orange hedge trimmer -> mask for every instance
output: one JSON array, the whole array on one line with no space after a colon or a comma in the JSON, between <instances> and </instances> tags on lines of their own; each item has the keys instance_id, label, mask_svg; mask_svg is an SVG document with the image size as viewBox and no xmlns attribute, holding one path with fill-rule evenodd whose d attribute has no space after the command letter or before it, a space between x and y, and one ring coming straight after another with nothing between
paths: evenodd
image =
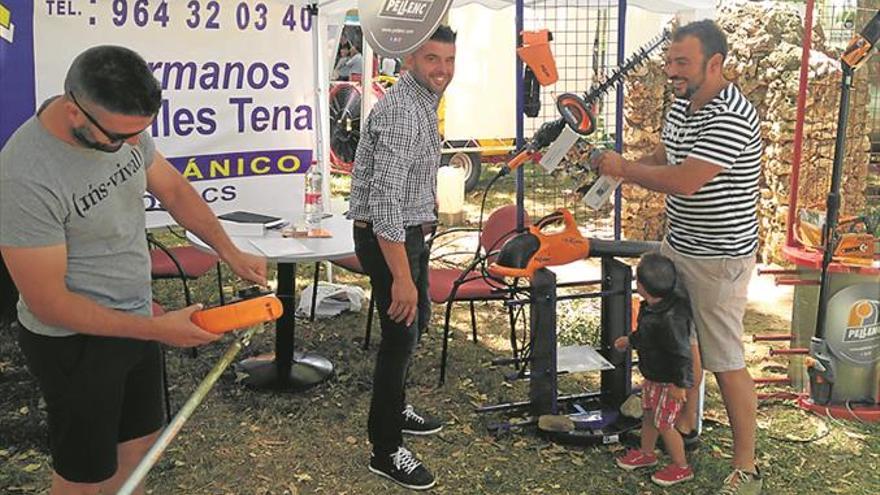
<instances>
[{"instance_id":1,"label":"orange hedge trimmer","mask_svg":"<svg viewBox=\"0 0 880 495\"><path fill-rule=\"evenodd\" d=\"M665 29L661 34L640 48L623 63L616 68L600 83L596 84L581 96L573 93L564 93L557 98L557 108L562 117L543 124L536 132L532 138L499 172L500 177L514 170L530 159L541 149L559 141L563 149L552 154L559 157L554 163L547 163L543 159L541 164L545 169L552 170L579 136L587 136L596 130L596 107L604 95L623 81L626 76L646 61L650 54L668 41L670 32ZM561 136L566 127L572 131L566 135Z\"/></svg>"}]
</instances>

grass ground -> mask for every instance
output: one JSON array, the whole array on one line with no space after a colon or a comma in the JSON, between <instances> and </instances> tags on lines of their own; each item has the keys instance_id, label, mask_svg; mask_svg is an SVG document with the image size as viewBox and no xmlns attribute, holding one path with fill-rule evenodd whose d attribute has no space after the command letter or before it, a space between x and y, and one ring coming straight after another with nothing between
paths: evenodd
<instances>
[{"instance_id":1,"label":"grass ground","mask_svg":"<svg viewBox=\"0 0 880 495\"><path fill-rule=\"evenodd\" d=\"M296 394L255 392L240 385L232 369L226 372L150 474L150 494L364 494L405 493L367 471L369 448L365 432L378 330L374 329L373 346L367 351L362 350L366 310L312 323L300 320L297 327L297 347L329 357L337 365L334 378L306 392ZM527 426L487 430L488 425L521 422L523 415L475 414L473 406L526 399L527 383L504 381L506 369L489 366L491 359L509 354L505 314L497 304L478 304L479 343L469 341L469 317L464 307L454 315L449 378L445 387L436 388L443 320L437 305L430 332L422 339L413 362L408 401L446 421L444 431L434 437L408 439L408 444L438 476L437 494L616 494L711 493L728 471L732 437L714 380L709 379L704 444L691 458L698 477L684 486L666 489L653 485L646 474L621 472L612 460L624 448L620 445L573 447L548 443ZM821 419L795 408L789 400L762 401L759 411L758 452L768 494L840 494L873 495L880 493L880 426ZM8 328L0 331L0 493L45 493L50 472L44 406ZM197 359L177 350L166 351L173 404L179 408L235 337L231 336L200 350ZM788 301L754 294L746 319L747 334L789 332ZM596 338L595 307L584 303L559 308L561 340L588 341ZM786 360L768 357L768 345L747 342L747 360L753 375L760 376L785 371ZM155 294L167 308L182 305L179 283L161 281L154 284ZM587 374L562 379L562 392L594 391L599 384ZM272 351L274 334L268 331L257 336L241 357ZM196 300L216 300L214 281L208 275L196 284ZM365 278L337 270L337 281L367 287ZM511 201L509 185L491 198L491 208ZM308 283L310 267L301 267L298 287Z\"/></svg>"}]
</instances>

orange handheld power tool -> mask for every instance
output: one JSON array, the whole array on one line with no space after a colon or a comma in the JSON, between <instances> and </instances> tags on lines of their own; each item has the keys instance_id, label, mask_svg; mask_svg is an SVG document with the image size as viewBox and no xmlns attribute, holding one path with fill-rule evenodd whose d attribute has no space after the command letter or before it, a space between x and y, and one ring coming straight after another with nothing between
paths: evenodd
<instances>
[{"instance_id":1,"label":"orange handheld power tool","mask_svg":"<svg viewBox=\"0 0 880 495\"><path fill-rule=\"evenodd\" d=\"M242 299L226 305L200 310L193 313L191 317L191 321L208 332L219 334L251 326L276 320L283 314L283 308L279 299L274 294L257 291L249 291L245 290L240 292Z\"/></svg>"},{"instance_id":2,"label":"orange handheld power tool","mask_svg":"<svg viewBox=\"0 0 880 495\"><path fill-rule=\"evenodd\" d=\"M494 277L518 277L531 278L537 270L550 266L563 265L583 258L608 256L636 258L647 252L659 249L659 243L652 241L627 241L587 238L581 235L571 212L563 208L539 220L526 231L515 236L504 244L495 262L487 268ZM563 223L563 229L554 231L550 227Z\"/></svg>"},{"instance_id":3,"label":"orange handheld power tool","mask_svg":"<svg viewBox=\"0 0 880 495\"><path fill-rule=\"evenodd\" d=\"M504 244L496 260L489 267L489 272L493 275L501 277L531 277L536 270L545 267L566 264L589 256L589 240L581 235L571 212L566 209L560 209L555 212L542 218L528 228L528 232L524 232L513 237ZM549 233L551 227L563 223L563 230Z\"/></svg>"}]
</instances>

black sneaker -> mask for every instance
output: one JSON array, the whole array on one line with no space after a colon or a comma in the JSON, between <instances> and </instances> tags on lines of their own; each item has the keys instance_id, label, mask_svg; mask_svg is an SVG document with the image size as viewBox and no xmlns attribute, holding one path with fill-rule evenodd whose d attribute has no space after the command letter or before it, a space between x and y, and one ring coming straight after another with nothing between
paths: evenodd
<instances>
[{"instance_id":1,"label":"black sneaker","mask_svg":"<svg viewBox=\"0 0 880 495\"><path fill-rule=\"evenodd\" d=\"M381 456L371 455L369 470L374 473L389 479L404 487L415 490L426 490L432 488L436 482L432 473L408 450L401 446L397 451L389 455Z\"/></svg>"},{"instance_id":2,"label":"black sneaker","mask_svg":"<svg viewBox=\"0 0 880 495\"><path fill-rule=\"evenodd\" d=\"M421 436L433 434L439 432L442 428L442 423L438 420L434 418L416 413L412 405L407 405L402 413L403 418L402 433Z\"/></svg>"}]
</instances>

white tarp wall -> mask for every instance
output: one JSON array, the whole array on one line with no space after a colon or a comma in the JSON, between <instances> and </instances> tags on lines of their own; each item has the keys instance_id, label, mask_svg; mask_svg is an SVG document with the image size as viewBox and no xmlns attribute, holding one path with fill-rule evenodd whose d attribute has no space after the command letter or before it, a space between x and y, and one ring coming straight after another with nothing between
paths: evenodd
<instances>
[{"instance_id":1,"label":"white tarp wall","mask_svg":"<svg viewBox=\"0 0 880 495\"><path fill-rule=\"evenodd\" d=\"M715 17L715 2L709 1L689 0L670 1L657 0L653 1L645 1L631 2L627 8L626 29L626 45L629 51L645 44L673 19L677 17L682 24L706 18L711 19Z\"/></svg>"},{"instance_id":2,"label":"white tarp wall","mask_svg":"<svg viewBox=\"0 0 880 495\"><path fill-rule=\"evenodd\" d=\"M449 24L457 33L456 70L454 78L445 94L445 140L484 138L510 138L515 135L516 115L515 110L516 94L515 49L516 43L515 28L515 7L509 6L496 10L476 3L450 8Z\"/></svg>"},{"instance_id":3,"label":"white tarp wall","mask_svg":"<svg viewBox=\"0 0 880 495\"><path fill-rule=\"evenodd\" d=\"M515 0L455 0L448 14L448 24L458 32L456 74L445 95L445 138L449 140L484 138L512 138L515 134L516 117L515 112L516 93L515 54ZM678 15L683 22L713 16L716 2L712 0L635 0L627 3L626 51L630 52L658 34L673 16ZM324 0L320 5L320 14L329 25L326 49L328 74L332 66L345 12L357 8L357 0ZM587 3L572 0L559 3L559 8L576 10L588 7ZM535 18L527 10L544 5L544 0L525 0L526 18ZM587 68L583 67L583 86L576 89L585 91L592 82ZM559 51L554 51L559 67L566 63ZM525 29L541 29L539 22L526 25ZM613 59L617 54L606 54ZM367 61L365 56L365 73L367 70ZM571 67L584 65L571 63ZM572 14L572 23L577 22Z\"/></svg>"}]
</instances>

